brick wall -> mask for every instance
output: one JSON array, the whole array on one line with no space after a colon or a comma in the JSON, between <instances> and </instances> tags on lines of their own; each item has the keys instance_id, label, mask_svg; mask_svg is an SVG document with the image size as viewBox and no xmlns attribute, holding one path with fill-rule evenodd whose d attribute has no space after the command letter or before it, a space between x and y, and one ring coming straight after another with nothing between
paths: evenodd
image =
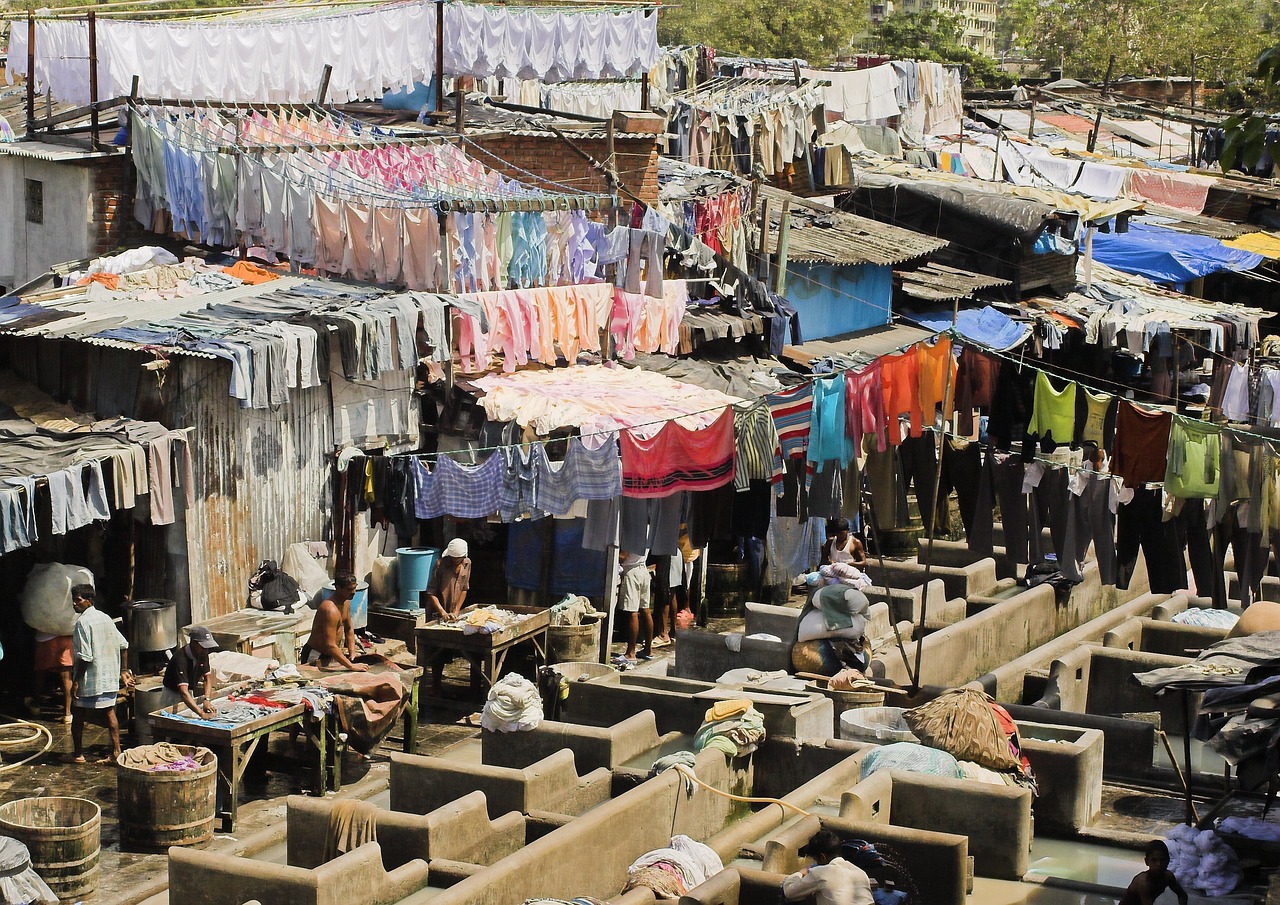
<instances>
[{"instance_id":1,"label":"brick wall","mask_svg":"<svg viewBox=\"0 0 1280 905\"><path fill-rule=\"evenodd\" d=\"M501 134L472 136L472 140L500 160L478 154L483 163L498 170L511 178L528 179L518 171L523 170L549 180L580 190L601 193L608 191L603 175L555 135L539 136ZM656 203L658 195L657 161L658 157L657 136L641 138L617 138L614 143L618 172L623 185L650 205ZM603 138L572 139L580 149L602 164L607 159L607 141ZM511 165L504 168L502 161Z\"/></svg>"},{"instance_id":2,"label":"brick wall","mask_svg":"<svg viewBox=\"0 0 1280 905\"><path fill-rule=\"evenodd\" d=\"M93 173L92 205L91 209L92 251L101 255L125 244L136 244L147 241L151 236L133 217L135 174L130 157L121 156L95 160L90 163Z\"/></svg>"}]
</instances>

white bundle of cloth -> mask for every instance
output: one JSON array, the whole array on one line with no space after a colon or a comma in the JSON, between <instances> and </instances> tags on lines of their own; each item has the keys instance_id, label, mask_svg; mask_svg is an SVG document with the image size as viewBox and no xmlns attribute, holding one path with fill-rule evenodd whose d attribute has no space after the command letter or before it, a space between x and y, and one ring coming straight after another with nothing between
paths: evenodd
<instances>
[{"instance_id":1,"label":"white bundle of cloth","mask_svg":"<svg viewBox=\"0 0 1280 905\"><path fill-rule=\"evenodd\" d=\"M28 849L21 841L10 837L0 837L0 902L4 905L56 905L58 899L47 884L38 876L32 867Z\"/></svg>"},{"instance_id":2,"label":"white bundle of cloth","mask_svg":"<svg viewBox=\"0 0 1280 905\"><path fill-rule=\"evenodd\" d=\"M519 674L512 673L505 676L491 687L481 715L481 727L486 730L502 732L527 731L536 728L543 720L542 703L536 686Z\"/></svg>"}]
</instances>

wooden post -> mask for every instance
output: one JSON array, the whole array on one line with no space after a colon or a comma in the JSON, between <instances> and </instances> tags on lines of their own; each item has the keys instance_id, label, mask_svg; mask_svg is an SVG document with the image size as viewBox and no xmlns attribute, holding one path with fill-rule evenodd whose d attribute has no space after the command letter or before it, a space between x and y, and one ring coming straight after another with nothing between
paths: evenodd
<instances>
[{"instance_id":1,"label":"wooden post","mask_svg":"<svg viewBox=\"0 0 1280 905\"><path fill-rule=\"evenodd\" d=\"M790 199L783 202L778 239L773 286L773 291L779 295L784 295L785 289L790 221Z\"/></svg>"},{"instance_id":2,"label":"wooden post","mask_svg":"<svg viewBox=\"0 0 1280 905\"><path fill-rule=\"evenodd\" d=\"M643 74L641 82L641 98L640 102L641 110L645 111L649 111L650 107L650 86L649 75L647 72Z\"/></svg>"},{"instance_id":3,"label":"wooden post","mask_svg":"<svg viewBox=\"0 0 1280 905\"><path fill-rule=\"evenodd\" d=\"M795 59L792 63L793 79L795 87L800 88L802 81L799 64Z\"/></svg>"},{"instance_id":4,"label":"wooden post","mask_svg":"<svg viewBox=\"0 0 1280 905\"><path fill-rule=\"evenodd\" d=\"M28 11L27 37L28 42L27 51L26 100L26 108L27 120L25 137L29 139L34 138L35 126L35 51L36 31L34 13L32 9Z\"/></svg>"},{"instance_id":5,"label":"wooden post","mask_svg":"<svg viewBox=\"0 0 1280 905\"><path fill-rule=\"evenodd\" d=\"M995 143L995 156L991 178L991 182L999 181L997 174L1002 170L999 154L1001 144L1003 136L1003 115L1001 114L998 120L997 131L997 137Z\"/></svg>"},{"instance_id":6,"label":"wooden post","mask_svg":"<svg viewBox=\"0 0 1280 905\"><path fill-rule=\"evenodd\" d=\"M911 678L913 696L919 692L922 663L922 654L927 614L928 594L934 559L933 553L938 517L938 505L946 434L950 420L945 416L952 407L954 369L948 359L943 402L943 414L936 444L936 464L927 542L919 627L915 634L917 644L914 674ZM954 300L952 325L946 336L954 343L958 318L959 299ZM930 412L926 414L932 424L934 413ZM921 517L925 516L922 508Z\"/></svg>"},{"instance_id":7,"label":"wooden post","mask_svg":"<svg viewBox=\"0 0 1280 905\"><path fill-rule=\"evenodd\" d=\"M323 106L325 102L332 72L332 65L326 63L323 67L320 83L317 94L316 101L316 106Z\"/></svg>"},{"instance_id":8,"label":"wooden post","mask_svg":"<svg viewBox=\"0 0 1280 905\"><path fill-rule=\"evenodd\" d=\"M1028 141L1033 140L1033 135L1035 126L1036 110L1036 101L1032 99L1029 116L1030 117L1027 135Z\"/></svg>"},{"instance_id":9,"label":"wooden post","mask_svg":"<svg viewBox=\"0 0 1280 905\"><path fill-rule=\"evenodd\" d=\"M95 11L91 10L87 13L89 70L90 135L91 149L98 150L100 146L100 127L98 105L98 88L96 26L96 16Z\"/></svg>"},{"instance_id":10,"label":"wooden post","mask_svg":"<svg viewBox=\"0 0 1280 905\"><path fill-rule=\"evenodd\" d=\"M618 585L619 551L617 545L611 545L606 548L605 567L605 619L600 640L599 663L610 663L609 653L614 630L616 608L618 597Z\"/></svg>"},{"instance_id":11,"label":"wooden post","mask_svg":"<svg viewBox=\"0 0 1280 905\"><path fill-rule=\"evenodd\" d=\"M131 119L131 115L133 108L133 101L137 100L139 88L139 76L135 74L132 78L130 96L129 94L130 103L125 106L126 123L125 146L126 153L132 155L132 150L133 123Z\"/></svg>"},{"instance_id":12,"label":"wooden post","mask_svg":"<svg viewBox=\"0 0 1280 905\"><path fill-rule=\"evenodd\" d=\"M464 116L465 96L461 78L455 78L455 126L456 130L459 134L463 134L465 130Z\"/></svg>"},{"instance_id":13,"label":"wooden post","mask_svg":"<svg viewBox=\"0 0 1280 905\"><path fill-rule=\"evenodd\" d=\"M1197 76L1196 55L1193 51L1191 55L1191 78L1189 104L1190 108L1190 115L1193 119L1195 115L1196 99L1196 80ZM1194 167L1196 164L1196 131L1193 125L1190 134L1189 159L1189 165Z\"/></svg>"},{"instance_id":14,"label":"wooden post","mask_svg":"<svg viewBox=\"0 0 1280 905\"><path fill-rule=\"evenodd\" d=\"M1096 112L1094 126L1093 130L1090 132L1087 145L1087 151L1091 153L1095 150L1098 136L1100 132L1102 115L1102 108L1100 105ZM1106 69L1102 91L1102 96L1104 99L1108 96L1111 78L1116 56L1111 55Z\"/></svg>"},{"instance_id":15,"label":"wooden post","mask_svg":"<svg viewBox=\"0 0 1280 905\"><path fill-rule=\"evenodd\" d=\"M767 284L769 275L769 257L767 245L769 233L771 202L769 198L765 198L761 207L759 223L759 234L757 268L757 279Z\"/></svg>"},{"instance_id":16,"label":"wooden post","mask_svg":"<svg viewBox=\"0 0 1280 905\"><path fill-rule=\"evenodd\" d=\"M436 112L443 111L443 80L444 76L443 67L444 17L444 0L436 0L436 50L435 71L436 93Z\"/></svg>"}]
</instances>

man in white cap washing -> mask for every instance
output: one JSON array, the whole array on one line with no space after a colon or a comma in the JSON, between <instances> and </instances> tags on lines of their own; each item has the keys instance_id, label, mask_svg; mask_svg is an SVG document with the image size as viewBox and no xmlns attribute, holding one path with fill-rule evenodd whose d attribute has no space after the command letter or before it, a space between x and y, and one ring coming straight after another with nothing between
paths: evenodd
<instances>
[{"instance_id":1,"label":"man in white cap washing","mask_svg":"<svg viewBox=\"0 0 1280 905\"><path fill-rule=\"evenodd\" d=\"M428 618L432 620L454 617L463 609L469 589L471 566L467 542L460 538L455 538L446 545L440 560L435 566L424 594L427 601ZM436 694L440 691L445 660L440 654L432 664L432 689Z\"/></svg>"},{"instance_id":2,"label":"man in white cap washing","mask_svg":"<svg viewBox=\"0 0 1280 905\"><path fill-rule=\"evenodd\" d=\"M463 609L469 588L471 566L467 542L459 537L448 542L440 562L435 565L425 593L429 602L432 618L445 618L457 615Z\"/></svg>"}]
</instances>

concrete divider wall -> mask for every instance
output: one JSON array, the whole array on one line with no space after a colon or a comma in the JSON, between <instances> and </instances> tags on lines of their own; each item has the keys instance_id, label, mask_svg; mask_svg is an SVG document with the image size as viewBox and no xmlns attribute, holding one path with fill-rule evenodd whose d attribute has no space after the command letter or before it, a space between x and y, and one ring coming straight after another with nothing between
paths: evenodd
<instances>
[{"instance_id":1,"label":"concrete divider wall","mask_svg":"<svg viewBox=\"0 0 1280 905\"><path fill-rule=\"evenodd\" d=\"M966 598L970 595L985 593L997 584L996 564L994 559L984 558L963 565L949 566L936 564L929 570L930 580L939 579L944 583L946 599ZM926 568L923 562L914 560L898 561L886 560L882 566L878 560L869 560L866 571L875 586L888 586L892 588L914 588L924 583Z\"/></svg>"},{"instance_id":2,"label":"concrete divider wall","mask_svg":"<svg viewBox=\"0 0 1280 905\"><path fill-rule=\"evenodd\" d=\"M743 868L727 868L691 890L679 899L679 905L778 905L781 885L786 875Z\"/></svg>"},{"instance_id":3,"label":"concrete divider wall","mask_svg":"<svg viewBox=\"0 0 1280 905\"><path fill-rule=\"evenodd\" d=\"M1206 648L1226 638L1226 629L1181 624L1155 618L1154 613L1159 607L1153 609L1153 617L1132 617L1106 633L1103 638L1103 646L1110 648L1119 648L1184 657L1195 657Z\"/></svg>"},{"instance_id":4,"label":"concrete divider wall","mask_svg":"<svg viewBox=\"0 0 1280 905\"><path fill-rule=\"evenodd\" d=\"M169 885L172 899L179 896L184 905L239 905L253 899L274 905L382 905L402 900L427 884L428 865L420 860L410 861L390 872L384 871L380 846L372 841L313 869L277 864L224 854L173 847L169 849Z\"/></svg>"},{"instance_id":5,"label":"concrete divider wall","mask_svg":"<svg viewBox=\"0 0 1280 905\"><path fill-rule=\"evenodd\" d=\"M381 809L377 811L376 830L386 868L392 869L414 859L430 862L441 859L487 865L521 848L526 842L526 819L521 813L512 812L490 821L484 793L477 791L465 795L424 815ZM287 798L287 864L311 869L321 864L335 801L294 795Z\"/></svg>"},{"instance_id":6,"label":"concrete divider wall","mask_svg":"<svg viewBox=\"0 0 1280 905\"><path fill-rule=\"evenodd\" d=\"M763 867L765 871L790 875L804 864L797 852L819 828L831 829L843 839L862 839L877 845L886 845L898 855L921 893L922 901L931 905L965 905L968 885L968 840L966 836L905 828L878 822L851 820L847 818L810 816L779 830L767 843Z\"/></svg>"},{"instance_id":7,"label":"concrete divider wall","mask_svg":"<svg viewBox=\"0 0 1280 905\"><path fill-rule=\"evenodd\" d=\"M589 725L608 725L646 710L653 710L659 733L682 732L693 736L700 727L706 712L717 700L745 699L751 701L764 718L766 732L769 737L789 737L822 741L833 735L833 706L830 700L820 694L772 693L738 690L688 679L624 674L606 676L588 681L571 683L566 710L573 721Z\"/></svg>"},{"instance_id":8,"label":"concrete divider wall","mask_svg":"<svg viewBox=\"0 0 1280 905\"><path fill-rule=\"evenodd\" d=\"M580 777L576 771L573 751L561 750L522 769L475 764L442 758L396 753L391 754L390 783L390 803L393 810L424 815L470 792L479 791L485 793L490 817L495 818L512 811L526 813L535 809L571 815L577 815L607 800L610 795L612 774L606 767L593 770Z\"/></svg>"},{"instance_id":9,"label":"concrete divider wall","mask_svg":"<svg viewBox=\"0 0 1280 905\"><path fill-rule=\"evenodd\" d=\"M1166 599L1165 595L1145 593L1108 610L1059 636L1051 639L981 676L976 683L999 700L1010 703L1027 701L1030 697L1027 691L1026 675L1039 670L1047 670L1055 658L1087 644L1100 642L1110 630L1136 616L1149 613L1153 606Z\"/></svg>"},{"instance_id":10,"label":"concrete divider wall","mask_svg":"<svg viewBox=\"0 0 1280 905\"><path fill-rule=\"evenodd\" d=\"M1091 562L1084 568L1084 581L1077 585L1065 601L1059 604L1052 586L1040 585L1032 592L1004 602L906 645L908 657L914 665L916 645L924 643L921 683L949 686L958 686L994 671L1145 592L1145 572L1135 578L1127 592L1101 585L1096 564ZM904 684L909 681L899 656L879 654L872 662L872 672ZM1005 698L996 688L997 697Z\"/></svg>"},{"instance_id":11,"label":"concrete divider wall","mask_svg":"<svg viewBox=\"0 0 1280 905\"><path fill-rule=\"evenodd\" d=\"M1185 664L1188 658L1091 645L1077 649L1054 660L1044 700L1057 705L1054 709L1104 716L1132 713L1160 713L1162 728L1167 732L1180 735L1184 730L1181 695L1175 694L1159 696L1133 679L1134 674L1154 669ZM1192 693L1190 697L1190 712L1194 715L1199 705L1200 693Z\"/></svg>"},{"instance_id":12,"label":"concrete divider wall","mask_svg":"<svg viewBox=\"0 0 1280 905\"><path fill-rule=\"evenodd\" d=\"M677 734L659 735L653 710L645 710L608 727L590 726L577 723L546 720L532 730L510 733L481 731L482 762L487 765L517 768L526 767L563 749L572 751L577 769L588 770L600 768L615 769L645 752L656 748Z\"/></svg>"},{"instance_id":13,"label":"concrete divider wall","mask_svg":"<svg viewBox=\"0 0 1280 905\"><path fill-rule=\"evenodd\" d=\"M745 806L702 789L689 797L680 774L670 770L603 804L444 891L433 891L408 898L402 905L517 905L531 898L570 898L581 895L607 899L617 894L626 883L626 868L642 853L667 846L672 834L685 834L699 841L709 838L745 812ZM713 787L736 794L751 794L752 766L749 758L737 758L730 764L721 752L703 751L694 767L699 778Z\"/></svg>"},{"instance_id":14,"label":"concrete divider wall","mask_svg":"<svg viewBox=\"0 0 1280 905\"><path fill-rule=\"evenodd\" d=\"M1032 834L1031 815L1032 796L1030 789L896 771L876 771L841 797L840 817L861 822L873 822L932 832L968 836L968 852L974 857L975 874L998 879L1020 880L1028 869Z\"/></svg>"},{"instance_id":15,"label":"concrete divider wall","mask_svg":"<svg viewBox=\"0 0 1280 905\"><path fill-rule=\"evenodd\" d=\"M1032 805L1035 833L1070 838L1093 823L1101 812L1105 743L1104 733L1097 729L1073 728L1055 725L1050 718L1043 723L1017 720L1022 753L1028 760L1037 779L1038 794Z\"/></svg>"}]
</instances>

